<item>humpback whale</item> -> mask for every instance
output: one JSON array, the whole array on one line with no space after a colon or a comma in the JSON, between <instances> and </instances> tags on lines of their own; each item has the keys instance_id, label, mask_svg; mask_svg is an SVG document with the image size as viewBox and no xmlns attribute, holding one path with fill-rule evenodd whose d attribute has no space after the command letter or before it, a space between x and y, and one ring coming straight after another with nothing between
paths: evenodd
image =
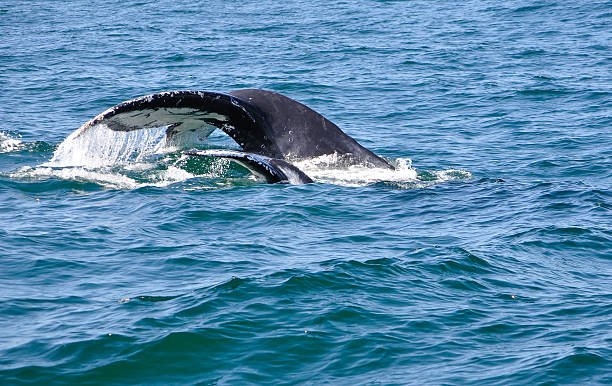
<instances>
[{"instance_id":1,"label":"humpback whale","mask_svg":"<svg viewBox=\"0 0 612 386\"><path fill-rule=\"evenodd\" d=\"M82 125L73 135L78 137L94 126L102 124L114 131L131 131L147 128L166 127L166 137L168 141L186 145L203 140L217 128L226 132L243 150L190 150L182 153L190 156L227 158L242 164L250 170L265 177L268 182L300 184L313 182L311 178L292 163L325 155L337 155L337 167L360 165L376 168L395 169L384 159L362 146L325 117L301 103L279 93L257 89L245 89L223 93L200 91L167 91L143 96L123 102L103 112Z\"/></svg>"}]
</instances>

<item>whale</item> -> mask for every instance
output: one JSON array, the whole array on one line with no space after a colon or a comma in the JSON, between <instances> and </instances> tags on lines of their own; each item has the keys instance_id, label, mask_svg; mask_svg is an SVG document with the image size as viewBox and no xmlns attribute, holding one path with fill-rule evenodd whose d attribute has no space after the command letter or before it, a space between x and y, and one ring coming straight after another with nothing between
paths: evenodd
<instances>
[{"instance_id":1,"label":"whale","mask_svg":"<svg viewBox=\"0 0 612 386\"><path fill-rule=\"evenodd\" d=\"M161 92L130 99L112 107L89 120L73 133L73 138L78 137L97 125L102 125L112 131L131 131L149 128L165 128L167 141L185 146L203 141L216 129L222 130L238 144L242 150L223 149L195 150L182 151L186 156L201 157L226 158L239 163L271 183L304 184L314 182L307 174L296 166L296 162L333 154L334 164L329 167L343 168L358 165L372 168L395 169L387 161L361 145L328 119L307 106L282 94L262 89L242 89L226 93L183 90Z\"/></svg>"}]
</instances>

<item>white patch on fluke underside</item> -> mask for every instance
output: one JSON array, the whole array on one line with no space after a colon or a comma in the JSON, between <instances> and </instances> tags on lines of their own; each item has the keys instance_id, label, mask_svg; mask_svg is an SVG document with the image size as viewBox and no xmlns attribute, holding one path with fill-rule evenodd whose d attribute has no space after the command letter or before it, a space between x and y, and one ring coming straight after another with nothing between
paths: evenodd
<instances>
[{"instance_id":1,"label":"white patch on fluke underside","mask_svg":"<svg viewBox=\"0 0 612 386\"><path fill-rule=\"evenodd\" d=\"M211 125L207 121L214 120L220 122L221 124L230 121L227 116L220 114L207 112L192 108L159 108L155 109L145 109L125 112L113 115L98 122L103 123L106 121L112 122L111 129L115 129L114 125L120 130L134 130L144 128L149 128L167 126L173 125L173 129L177 131L197 130L203 126L207 126Z\"/></svg>"}]
</instances>

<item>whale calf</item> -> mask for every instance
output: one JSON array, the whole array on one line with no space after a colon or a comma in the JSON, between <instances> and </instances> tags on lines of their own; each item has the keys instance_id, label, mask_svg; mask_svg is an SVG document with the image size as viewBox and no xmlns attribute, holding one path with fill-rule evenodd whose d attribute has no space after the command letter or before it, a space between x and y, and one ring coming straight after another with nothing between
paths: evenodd
<instances>
[{"instance_id":1,"label":"whale calf","mask_svg":"<svg viewBox=\"0 0 612 386\"><path fill-rule=\"evenodd\" d=\"M191 156L228 158L240 163L252 171L265 177L268 182L300 184L313 182L311 178L292 163L325 155L337 155L337 167L360 165L374 168L395 169L384 159L362 146L333 123L312 109L284 95L271 91L256 89L244 89L223 93L200 91L167 91L143 96L123 102L103 112L82 125L72 136L77 138L95 125L102 124L114 131L130 131L148 128L165 127L167 140L178 144L187 145L203 140L217 128L228 134L244 150L190 150L182 153Z\"/></svg>"}]
</instances>

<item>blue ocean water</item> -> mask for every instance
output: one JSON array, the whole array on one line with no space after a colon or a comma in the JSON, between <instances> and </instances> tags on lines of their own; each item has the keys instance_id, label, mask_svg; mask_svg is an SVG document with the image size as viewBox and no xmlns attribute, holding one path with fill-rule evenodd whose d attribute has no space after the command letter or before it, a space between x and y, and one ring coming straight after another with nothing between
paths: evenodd
<instances>
[{"instance_id":1,"label":"blue ocean water","mask_svg":"<svg viewBox=\"0 0 612 386\"><path fill-rule=\"evenodd\" d=\"M608 1L355 1L327 2L221 1L17 1L0 2L0 379L2 384L243 384L247 383L376 384L612 384L612 2ZM366 173L321 175L313 185L273 185L262 183L237 165L181 158L180 151L151 155L108 166L93 156L83 168L48 166L61 142L85 121L123 100L164 90L187 89L226 92L241 88L261 88L280 92L320 112L369 149L413 173L378 177ZM81 155L95 155L98 147L114 145L112 139L94 141ZM213 146L236 146L220 132L209 138Z\"/></svg>"}]
</instances>

